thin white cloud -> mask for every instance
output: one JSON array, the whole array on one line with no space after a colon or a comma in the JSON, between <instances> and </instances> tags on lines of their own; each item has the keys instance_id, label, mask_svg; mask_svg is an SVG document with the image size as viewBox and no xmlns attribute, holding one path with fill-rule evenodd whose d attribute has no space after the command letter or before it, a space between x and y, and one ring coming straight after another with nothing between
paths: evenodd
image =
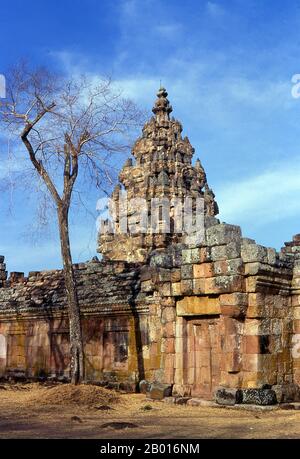
<instances>
[{"instance_id":1,"label":"thin white cloud","mask_svg":"<svg viewBox=\"0 0 300 459\"><path fill-rule=\"evenodd\" d=\"M22 271L26 273L30 270L61 269L61 258L59 241L57 238L57 229L53 227L53 234L51 238L41 239L33 244L30 240L30 236L28 233L26 238L19 236L17 242L13 245L9 243L9 238L4 245L2 240L0 248L0 255L5 255L7 266L9 271ZM96 222L90 221L90 225L72 227L71 236L71 244L73 259L74 263L81 261L85 261L90 260L93 256L97 255L96 250ZM20 222L15 223L20 227ZM12 228L12 222L8 227Z\"/></svg>"},{"instance_id":2,"label":"thin white cloud","mask_svg":"<svg viewBox=\"0 0 300 459\"><path fill-rule=\"evenodd\" d=\"M197 65L194 70L190 67L183 77L178 78L163 74L156 77L152 75L142 75L136 78L122 78L115 83L124 90L124 95L133 99L149 109L152 105L161 79L163 84L168 90L170 100L176 113L180 113L186 119L186 123L203 123L203 118L206 123L210 122L217 128L236 128L237 123L241 122L242 114L250 109L256 111L258 116L262 117L266 114L291 110L295 107L295 101L290 94L290 82L253 80L245 78L219 78L209 82L198 73ZM174 69L173 75L180 73ZM257 122L255 117L252 122Z\"/></svg>"},{"instance_id":3,"label":"thin white cloud","mask_svg":"<svg viewBox=\"0 0 300 459\"><path fill-rule=\"evenodd\" d=\"M225 82L227 92L236 102L244 103L248 105L255 106L268 107L280 104L282 105L289 106L293 104L290 92L291 92L291 86L289 81L269 81L268 79L264 80L249 80L245 78L241 78L237 79L231 79Z\"/></svg>"},{"instance_id":4,"label":"thin white cloud","mask_svg":"<svg viewBox=\"0 0 300 459\"><path fill-rule=\"evenodd\" d=\"M167 23L159 25L158 25L154 27L154 32L162 37L166 39L178 39L180 34L182 33L183 28L181 24L177 23Z\"/></svg>"},{"instance_id":5,"label":"thin white cloud","mask_svg":"<svg viewBox=\"0 0 300 459\"><path fill-rule=\"evenodd\" d=\"M239 132L238 126L243 129L243 121L250 127L255 125L255 129L259 127L259 123L271 116L276 120L276 116L282 116L283 111L292 114L297 102L291 96L291 86L290 77L286 80L271 78L264 76L253 78L242 76L237 77L231 72L223 72L226 64L222 55L207 56L195 60L189 59L185 56L177 54L164 61L159 72L148 69L137 73L133 76L124 74L113 83L123 90L123 95L132 99L150 112L152 106L161 81L168 91L170 100L174 108L174 116L181 119L184 123L185 128L189 127L190 135L195 131L196 126L213 126L215 130L220 129L230 132ZM73 56L69 53L62 51L56 54L67 72L74 77L83 73L88 73L90 78L94 79L95 84L102 74L89 73L89 66L85 57Z\"/></svg>"},{"instance_id":6,"label":"thin white cloud","mask_svg":"<svg viewBox=\"0 0 300 459\"><path fill-rule=\"evenodd\" d=\"M137 0L123 0L121 3L120 14L123 19L127 21L136 18L136 17L138 13L138 4Z\"/></svg>"},{"instance_id":7,"label":"thin white cloud","mask_svg":"<svg viewBox=\"0 0 300 459\"><path fill-rule=\"evenodd\" d=\"M300 156L290 164L278 164L272 168L263 172L259 175L238 181L229 183L222 183L220 187L215 189L220 209L221 218L229 222L239 224L252 223L253 226L257 227L298 215L300 220L300 182L299 178L300 174Z\"/></svg>"},{"instance_id":8,"label":"thin white cloud","mask_svg":"<svg viewBox=\"0 0 300 459\"><path fill-rule=\"evenodd\" d=\"M0 179L3 179L11 177L15 172L20 172L26 168L26 171L28 167L28 163L25 159L20 159L16 160L16 158L3 158L5 159L1 159L0 166Z\"/></svg>"},{"instance_id":9,"label":"thin white cloud","mask_svg":"<svg viewBox=\"0 0 300 459\"><path fill-rule=\"evenodd\" d=\"M206 3L206 7L208 14L214 17L219 17L224 15L225 11L220 5L215 2L209 1Z\"/></svg>"}]
</instances>

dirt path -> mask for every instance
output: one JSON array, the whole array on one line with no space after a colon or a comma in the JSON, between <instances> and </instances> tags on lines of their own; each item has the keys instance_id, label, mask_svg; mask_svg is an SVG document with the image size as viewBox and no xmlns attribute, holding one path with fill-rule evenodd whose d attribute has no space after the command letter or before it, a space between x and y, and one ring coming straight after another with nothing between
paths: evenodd
<instances>
[{"instance_id":1,"label":"dirt path","mask_svg":"<svg viewBox=\"0 0 300 459\"><path fill-rule=\"evenodd\" d=\"M108 405L103 404L103 396L96 393L89 394L89 389L85 389L84 397L77 393L68 397L68 391L65 387L61 393L64 397L57 396L54 404L53 395L49 398L46 389L37 384L12 386L2 385L0 389L0 438L146 438L150 439L179 438L187 439L198 438L300 438L300 411L289 411L279 410L267 412L238 411L224 408L192 407L171 405L160 402L147 402L144 395L136 394L132 395L121 394L115 399L113 394ZM110 423L120 423L112 427L104 425Z\"/></svg>"}]
</instances>

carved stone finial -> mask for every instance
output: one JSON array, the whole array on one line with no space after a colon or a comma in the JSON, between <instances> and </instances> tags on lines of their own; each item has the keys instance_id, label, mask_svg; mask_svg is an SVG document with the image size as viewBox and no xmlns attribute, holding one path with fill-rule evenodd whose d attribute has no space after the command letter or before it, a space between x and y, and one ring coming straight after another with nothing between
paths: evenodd
<instances>
[{"instance_id":1,"label":"carved stone finial","mask_svg":"<svg viewBox=\"0 0 300 459\"><path fill-rule=\"evenodd\" d=\"M161 87L158 92L156 97L158 97L152 110L155 115L157 120L169 120L169 115L172 111L173 110L167 98L168 94L165 88Z\"/></svg>"}]
</instances>

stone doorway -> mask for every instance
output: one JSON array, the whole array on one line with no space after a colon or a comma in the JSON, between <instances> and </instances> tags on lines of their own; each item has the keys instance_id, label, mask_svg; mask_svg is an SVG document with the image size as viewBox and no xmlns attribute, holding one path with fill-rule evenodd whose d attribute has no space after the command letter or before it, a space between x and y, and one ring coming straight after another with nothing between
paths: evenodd
<instances>
[{"instance_id":1,"label":"stone doorway","mask_svg":"<svg viewBox=\"0 0 300 459\"><path fill-rule=\"evenodd\" d=\"M17 333L15 334L8 334L7 361L7 370L15 370L26 371L26 335L23 333Z\"/></svg>"},{"instance_id":2,"label":"stone doorway","mask_svg":"<svg viewBox=\"0 0 300 459\"><path fill-rule=\"evenodd\" d=\"M213 398L214 392L220 381L221 371L221 345L220 320L218 316L211 317L205 317L188 319L186 325L187 346L186 347L186 370L187 382L191 389L191 395L203 398L209 400Z\"/></svg>"}]
</instances>

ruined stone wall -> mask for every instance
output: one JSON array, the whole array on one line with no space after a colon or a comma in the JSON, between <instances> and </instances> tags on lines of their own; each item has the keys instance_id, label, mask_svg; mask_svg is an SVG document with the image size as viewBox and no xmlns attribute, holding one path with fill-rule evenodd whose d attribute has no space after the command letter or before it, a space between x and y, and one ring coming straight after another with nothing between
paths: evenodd
<instances>
[{"instance_id":1,"label":"ruined stone wall","mask_svg":"<svg viewBox=\"0 0 300 459\"><path fill-rule=\"evenodd\" d=\"M147 203L147 220L151 220L153 199L167 198L169 203L168 218L160 215L157 229L146 225L135 204L129 203L127 207L127 225L125 233L119 218L115 218L115 232L110 228L111 222L102 223L110 230L99 235L99 250L103 256L103 262L96 261L75 265L75 272L82 319L87 379L134 386L140 379L172 385L174 394L198 396L212 400L217 387L250 389L271 386L275 389L278 401L296 399L300 382L300 235L295 236L279 253L242 236L240 228L217 221L218 208L213 191L209 188L205 172L199 160L192 165L193 148L187 137L183 137L181 123L170 116L172 110L165 88L160 88L153 110L154 116L145 125L132 150L134 160L127 160L119 176L120 181L112 195L112 203L119 208L121 188L127 192L129 200L138 197ZM32 377L68 375L69 355L68 321L62 271L32 272L27 278L21 273L12 273L8 279L4 259L0 256L0 375L21 374ZM205 224L205 235L200 231L188 235L174 230L178 218L173 199L183 204L186 198L202 201L201 216Z\"/></svg>"},{"instance_id":2,"label":"ruined stone wall","mask_svg":"<svg viewBox=\"0 0 300 459\"><path fill-rule=\"evenodd\" d=\"M300 385L300 259L298 255L295 261L293 282L292 299L291 297L292 304L293 326L293 340L292 344L293 348L293 372L294 382Z\"/></svg>"},{"instance_id":3,"label":"ruined stone wall","mask_svg":"<svg viewBox=\"0 0 300 459\"><path fill-rule=\"evenodd\" d=\"M58 378L69 379L69 340L68 321L66 315L48 317L26 316L8 321L1 321L0 330L0 336L8 352L3 354L0 365L0 375L5 377L48 378ZM139 373L137 354L137 337L135 330L134 318L130 315L103 316L99 315L82 316L82 320L85 360L85 379L89 381L105 382L117 385L121 383L132 390L136 389L137 382L142 379ZM147 332L148 326L147 316L142 315L139 322L143 347L147 347L147 336L142 336ZM153 379L152 373L148 371L146 365L144 377Z\"/></svg>"},{"instance_id":4,"label":"ruined stone wall","mask_svg":"<svg viewBox=\"0 0 300 459\"><path fill-rule=\"evenodd\" d=\"M155 309L158 319L159 337L153 345L160 359L160 381L174 384L174 393L188 395L200 389L194 388L198 370L189 356L192 352L199 357L199 351L191 336L200 327L210 329L210 338L213 353L215 357L212 386L250 388L291 383L293 379L292 344L294 331L290 292L293 263L286 255L256 244L253 240L242 238L240 228L232 225L221 224L215 219L209 219L205 241L199 244L196 237L189 237L189 247L177 250L173 247L165 251L157 251L152 254L149 266L145 266L141 273L141 292L149 298L159 297L160 307ZM199 375L205 374L206 369L199 369ZM207 397L212 396L207 388Z\"/></svg>"},{"instance_id":5,"label":"ruined stone wall","mask_svg":"<svg viewBox=\"0 0 300 459\"><path fill-rule=\"evenodd\" d=\"M285 385L299 382L299 360L293 358L294 337L299 331L299 268L295 253L289 254L284 250L280 253L256 244L253 240L243 238L239 227L222 223L214 218L206 218L205 239L200 243L197 235L189 236L184 243L153 251L147 264L131 264L124 262L94 262L76 265L76 276L82 316L87 379L135 385L141 379L173 385L173 394L190 395L212 398L218 387L241 388L258 388L268 385L277 389ZM19 273L13 273L0 290L0 371L1 375L19 372L31 376L68 376L68 326L63 277L60 271L40 272L30 273L27 279Z\"/></svg>"},{"instance_id":6,"label":"ruined stone wall","mask_svg":"<svg viewBox=\"0 0 300 459\"><path fill-rule=\"evenodd\" d=\"M152 380L156 363L149 354L149 329L152 321L148 314L148 305L134 302L139 289L138 275L140 267L121 262L91 262L75 265L75 271L82 318L82 324L85 354L86 372L86 379L97 381L128 384L135 388L137 382L146 377ZM0 376L53 377L69 377L69 343L68 320L64 290L64 281L61 271L45 271L43 272L31 272L28 277L13 273L0 290Z\"/></svg>"},{"instance_id":7,"label":"ruined stone wall","mask_svg":"<svg viewBox=\"0 0 300 459\"><path fill-rule=\"evenodd\" d=\"M291 242L287 242L282 250L285 256L290 258L293 263L293 278L291 288L291 313L293 320L292 327L293 331L291 343L292 353L292 363L293 379L296 384L300 385L300 236L298 233Z\"/></svg>"}]
</instances>

